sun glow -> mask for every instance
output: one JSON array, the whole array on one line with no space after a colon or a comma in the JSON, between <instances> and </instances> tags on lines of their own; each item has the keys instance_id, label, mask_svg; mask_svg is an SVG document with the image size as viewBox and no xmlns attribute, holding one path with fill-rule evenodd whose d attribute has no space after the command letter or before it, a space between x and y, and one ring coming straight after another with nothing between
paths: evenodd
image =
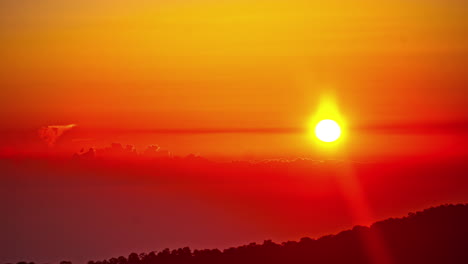
<instances>
[{"instance_id":1,"label":"sun glow","mask_svg":"<svg viewBox=\"0 0 468 264\"><path fill-rule=\"evenodd\" d=\"M314 141L327 148L335 146L337 142L341 142L345 136L346 129L346 123L338 108L336 101L332 97L328 96L323 96L320 101L317 111L309 122L309 132L312 137Z\"/></svg>"},{"instance_id":2,"label":"sun glow","mask_svg":"<svg viewBox=\"0 0 468 264\"><path fill-rule=\"evenodd\" d=\"M340 137L341 133L341 129L337 122L333 120L327 119L321 121L316 125L315 130L315 134L317 138L324 142L331 142L335 141Z\"/></svg>"}]
</instances>

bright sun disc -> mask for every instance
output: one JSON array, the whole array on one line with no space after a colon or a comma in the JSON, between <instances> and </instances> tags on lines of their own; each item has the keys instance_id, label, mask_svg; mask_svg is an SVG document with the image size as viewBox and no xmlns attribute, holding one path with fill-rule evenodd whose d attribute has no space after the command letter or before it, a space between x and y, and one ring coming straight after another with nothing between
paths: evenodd
<instances>
[{"instance_id":1,"label":"bright sun disc","mask_svg":"<svg viewBox=\"0 0 468 264\"><path fill-rule=\"evenodd\" d=\"M324 142L331 142L335 141L340 137L341 133L341 129L337 122L333 120L327 119L323 120L322 120L316 125L315 130L315 134L317 138Z\"/></svg>"}]
</instances>

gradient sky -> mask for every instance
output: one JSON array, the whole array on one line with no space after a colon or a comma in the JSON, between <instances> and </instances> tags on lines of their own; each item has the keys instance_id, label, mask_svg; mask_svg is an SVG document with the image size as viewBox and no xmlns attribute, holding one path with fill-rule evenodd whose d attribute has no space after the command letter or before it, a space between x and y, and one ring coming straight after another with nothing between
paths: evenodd
<instances>
[{"instance_id":1,"label":"gradient sky","mask_svg":"<svg viewBox=\"0 0 468 264\"><path fill-rule=\"evenodd\" d=\"M468 203L467 159L433 160L410 159L397 162L359 163L346 161L272 160L259 163L236 162L232 163L214 163L202 159L190 158L147 162L103 161L98 159L90 161L5 159L0 160L0 209L4 214L0 221L0 263L14 263L23 260L39 263L57 263L62 260L71 260L76 264L123 255L189 246L193 249L214 248L221 249L271 239L277 242L300 239L305 236L318 237L391 217L401 217L411 212L446 203Z\"/></svg>"},{"instance_id":2,"label":"gradient sky","mask_svg":"<svg viewBox=\"0 0 468 264\"><path fill-rule=\"evenodd\" d=\"M223 0L134 1L114 0L1 0L0 8L0 212L7 212L0 220L0 262L30 260L40 263L69 259L78 262L170 247L222 248L271 238L279 242L306 236L315 237L443 203L468 202L467 160L468 156L468 27L466 20L468 1L456 0L307 1L303 0ZM343 125L343 138L335 144L319 144L309 132L312 123L330 114ZM127 144L134 145L141 155L137 156ZM96 149L96 159L89 158L93 152L90 148Z\"/></svg>"},{"instance_id":3,"label":"gradient sky","mask_svg":"<svg viewBox=\"0 0 468 264\"><path fill-rule=\"evenodd\" d=\"M37 137L27 137L28 133L48 125L77 124L81 129L58 146L75 151L80 148L78 141L87 146L105 145L115 141L144 146L151 143L157 143L179 154L198 153L209 155L273 156L277 153L305 156L315 148L305 133L290 135L281 131L290 129L304 131L324 96L332 96L350 126L368 129L352 130L346 148L349 153L365 155L386 154L393 155L439 151L453 145L454 137L416 138L422 148L400 149L394 146L416 141L415 137L398 135L390 145L377 134L393 133L403 124L413 135L433 126L442 133L466 132L468 34L465 16L468 5L466 1L210 1L64 1L49 0L45 1L1 1L0 34L2 62L0 66L2 145L27 149L37 145ZM211 141L187 136L183 139L142 132L161 129L175 129L189 131L200 129L265 129L272 130L260 136L250 135L209 136ZM440 145L429 148L427 142ZM377 148L387 153L375 153Z\"/></svg>"}]
</instances>

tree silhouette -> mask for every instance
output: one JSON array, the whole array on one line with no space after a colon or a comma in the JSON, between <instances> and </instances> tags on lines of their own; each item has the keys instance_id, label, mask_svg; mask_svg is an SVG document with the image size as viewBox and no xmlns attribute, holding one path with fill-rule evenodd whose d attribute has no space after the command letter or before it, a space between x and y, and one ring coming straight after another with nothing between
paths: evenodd
<instances>
[{"instance_id":1,"label":"tree silhouette","mask_svg":"<svg viewBox=\"0 0 468 264\"><path fill-rule=\"evenodd\" d=\"M415 213L410 213L407 217L396 219L392 218L375 223L369 227L359 226L335 235L330 235L315 239L304 237L299 242L289 241L278 244L270 240L266 240L261 244L253 243L242 246L229 248L222 251L215 249L192 250L187 247L171 250L167 248L162 251L138 254L133 252L127 258L121 257L95 262L91 261L87 264L216 264L236 264L240 263L253 264L263 263L268 264L337 263L376 264L369 251L373 247L369 244L370 238L379 236L384 243L393 264L436 263L468 263L468 204L460 204L458 205L445 205ZM17 264L29 264L25 262ZM62 262L60 264L71 264Z\"/></svg>"}]
</instances>

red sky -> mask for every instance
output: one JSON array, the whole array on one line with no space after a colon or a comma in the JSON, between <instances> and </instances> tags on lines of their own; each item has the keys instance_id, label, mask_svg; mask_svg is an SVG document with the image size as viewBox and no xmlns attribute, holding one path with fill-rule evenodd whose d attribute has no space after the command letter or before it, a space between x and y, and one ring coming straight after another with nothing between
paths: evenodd
<instances>
[{"instance_id":1,"label":"red sky","mask_svg":"<svg viewBox=\"0 0 468 264\"><path fill-rule=\"evenodd\" d=\"M286 160L272 160L254 164L246 162L219 163L193 158L139 161L85 160L1 160L0 210L7 213L1 223L2 232L0 261L34 260L38 262L57 262L67 258L81 264L91 259L101 259L143 252L188 246L192 248L223 248L271 239L277 242L296 240L305 236L317 237L350 228L357 224L367 225L377 220L404 215L409 212L444 203L464 203L468 201L466 173L468 169L464 160L407 160L366 163L344 161Z\"/></svg>"}]
</instances>

